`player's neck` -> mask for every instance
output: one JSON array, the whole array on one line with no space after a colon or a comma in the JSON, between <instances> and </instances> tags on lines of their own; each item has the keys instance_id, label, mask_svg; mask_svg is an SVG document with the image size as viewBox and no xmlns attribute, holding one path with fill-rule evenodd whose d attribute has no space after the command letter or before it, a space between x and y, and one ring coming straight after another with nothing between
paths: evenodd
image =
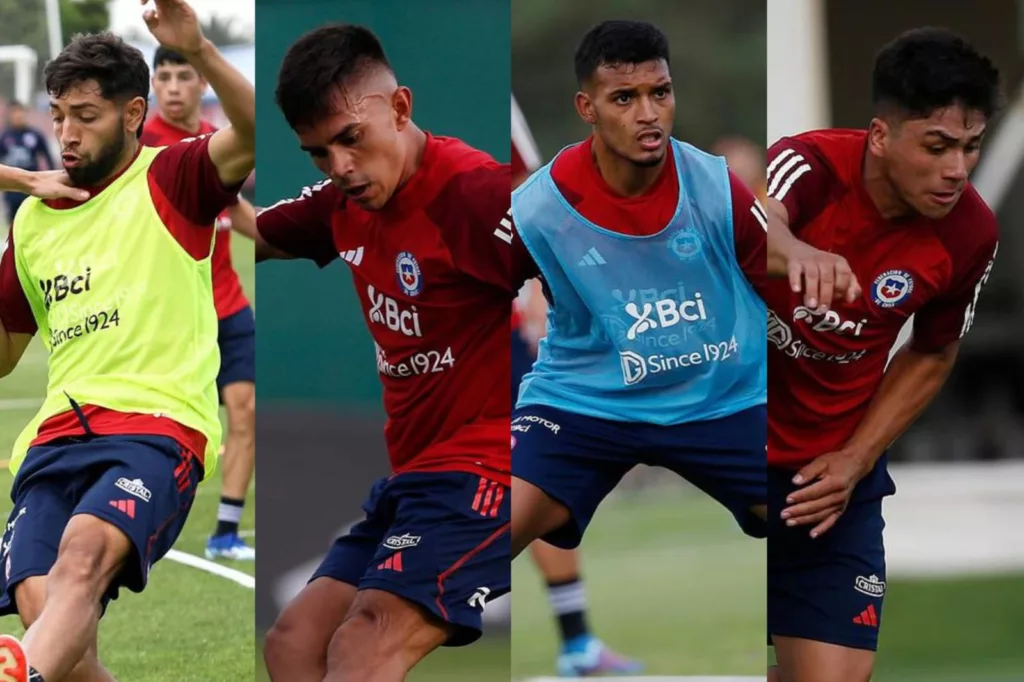
<instances>
[{"instance_id":1,"label":"player's neck","mask_svg":"<svg viewBox=\"0 0 1024 682\"><path fill-rule=\"evenodd\" d=\"M887 220L898 219L910 215L912 212L901 199L886 176L883 169L875 157L870 154L866 153L862 165L862 178L865 191L883 218Z\"/></svg>"},{"instance_id":2,"label":"player's neck","mask_svg":"<svg viewBox=\"0 0 1024 682\"><path fill-rule=\"evenodd\" d=\"M648 167L641 167L623 158L604 145L600 137L595 135L591 147L591 156L598 172L607 185L617 194L624 197L631 198L643 195L654 186L659 178L668 157L667 153L658 164Z\"/></svg>"},{"instance_id":3,"label":"player's neck","mask_svg":"<svg viewBox=\"0 0 1024 682\"><path fill-rule=\"evenodd\" d=\"M172 118L161 112L160 115L166 122L175 127L196 135L200 131L201 121L200 112L198 110L180 118Z\"/></svg>"},{"instance_id":4,"label":"player's neck","mask_svg":"<svg viewBox=\"0 0 1024 682\"><path fill-rule=\"evenodd\" d=\"M407 137L407 147L408 151L400 182L400 186L404 186L408 181L419 169L422 163L426 147L427 137L426 133L410 121L404 133Z\"/></svg>"}]
</instances>

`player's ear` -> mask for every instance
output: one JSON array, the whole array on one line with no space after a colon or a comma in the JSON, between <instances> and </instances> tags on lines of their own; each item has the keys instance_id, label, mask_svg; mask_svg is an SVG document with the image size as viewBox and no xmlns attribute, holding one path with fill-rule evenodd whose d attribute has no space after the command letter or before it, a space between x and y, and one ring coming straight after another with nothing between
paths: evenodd
<instances>
[{"instance_id":1,"label":"player's ear","mask_svg":"<svg viewBox=\"0 0 1024 682\"><path fill-rule=\"evenodd\" d=\"M594 110L593 101L588 93L581 90L575 94L575 104L578 115L589 125L596 125L596 116Z\"/></svg>"},{"instance_id":2,"label":"player's ear","mask_svg":"<svg viewBox=\"0 0 1024 682\"><path fill-rule=\"evenodd\" d=\"M875 116L870 122L868 132L868 144L869 152L876 156L882 156L885 150L892 131L889 122L883 118Z\"/></svg>"},{"instance_id":3,"label":"player's ear","mask_svg":"<svg viewBox=\"0 0 1024 682\"><path fill-rule=\"evenodd\" d=\"M146 99L139 97L135 97L128 101L124 107L124 122L125 126L130 133L134 134L140 129L144 122L147 105Z\"/></svg>"},{"instance_id":4,"label":"player's ear","mask_svg":"<svg viewBox=\"0 0 1024 682\"><path fill-rule=\"evenodd\" d=\"M403 86L399 86L392 95L392 106L395 113L396 123L397 130L403 130L408 124L411 119L412 113L412 94L410 88Z\"/></svg>"}]
</instances>

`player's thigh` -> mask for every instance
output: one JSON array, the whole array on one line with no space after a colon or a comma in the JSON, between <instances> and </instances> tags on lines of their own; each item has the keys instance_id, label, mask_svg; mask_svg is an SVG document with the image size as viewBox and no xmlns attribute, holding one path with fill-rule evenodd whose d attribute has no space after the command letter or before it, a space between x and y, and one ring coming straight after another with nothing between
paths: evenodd
<instances>
[{"instance_id":1,"label":"player's thigh","mask_svg":"<svg viewBox=\"0 0 1024 682\"><path fill-rule=\"evenodd\" d=\"M515 537L532 540L538 537L560 548L572 549L578 546L598 506L638 461L634 439L630 432L631 425L577 415L546 406L529 406L516 409L513 414L512 436L513 509L517 519ZM569 511L568 518L549 502L554 501ZM524 528L535 528L534 534L526 533ZM521 549L522 539L516 541L516 550ZM556 513L558 524L552 523Z\"/></svg>"},{"instance_id":2,"label":"player's thigh","mask_svg":"<svg viewBox=\"0 0 1024 682\"><path fill-rule=\"evenodd\" d=\"M399 474L390 481L386 496L396 504L396 513L386 538L379 546L359 584L360 590L380 590L405 599L453 628L445 644L458 647L475 641L482 634L482 613L487 602L509 592L511 587L510 524L509 489L501 482L481 475L457 472Z\"/></svg>"},{"instance_id":3,"label":"player's thigh","mask_svg":"<svg viewBox=\"0 0 1024 682\"><path fill-rule=\"evenodd\" d=\"M307 652L311 656L325 657L331 639L346 617L357 595L357 586L328 577L319 577L307 584L299 593L281 612L267 636L267 647L281 646L291 651Z\"/></svg>"},{"instance_id":4,"label":"player's thigh","mask_svg":"<svg viewBox=\"0 0 1024 682\"><path fill-rule=\"evenodd\" d=\"M758 406L721 419L662 428L648 433L651 441L650 452L654 453L649 463L669 468L725 506L734 516L745 533L755 537L765 537L766 531L767 480L766 469L766 407Z\"/></svg>"},{"instance_id":5,"label":"player's thigh","mask_svg":"<svg viewBox=\"0 0 1024 682\"><path fill-rule=\"evenodd\" d=\"M857 495L833 527L821 536L811 540L809 526L788 527L773 513L769 515L767 550L767 624L772 640L783 638L814 641L870 652L877 648L886 590L886 569L883 539L884 522L879 499L860 500ZM792 472L772 469L769 473L770 509L778 508L793 487L788 482Z\"/></svg>"},{"instance_id":6,"label":"player's thigh","mask_svg":"<svg viewBox=\"0 0 1024 682\"><path fill-rule=\"evenodd\" d=\"M8 517L0 548L0 615L19 613L25 623L34 622L45 598L45 579L56 562L62 536L74 510L74 501L70 499L65 484L43 478L23 483L18 477L12 492L16 503Z\"/></svg>"},{"instance_id":7,"label":"player's thigh","mask_svg":"<svg viewBox=\"0 0 1024 682\"><path fill-rule=\"evenodd\" d=\"M107 597L116 599L120 586L138 593L145 589L151 567L171 549L183 529L194 500L196 491L203 474L202 464L197 456L170 438L145 436L114 436L98 438L90 443L90 451L101 453L106 459L101 471L83 494L73 514L93 517L116 529L127 540L128 554L122 568L110 586Z\"/></svg>"},{"instance_id":8,"label":"player's thigh","mask_svg":"<svg viewBox=\"0 0 1024 682\"><path fill-rule=\"evenodd\" d=\"M221 362L217 378L217 385L223 403L230 408L227 402L226 389L234 384L250 384L254 388L256 380L256 336L254 316L251 307L246 308L224 319L219 321L218 342Z\"/></svg>"},{"instance_id":9,"label":"player's thigh","mask_svg":"<svg viewBox=\"0 0 1024 682\"><path fill-rule=\"evenodd\" d=\"M869 682L873 667L875 655L873 651L846 647L834 644L806 639L780 636L773 636L780 682Z\"/></svg>"}]
</instances>

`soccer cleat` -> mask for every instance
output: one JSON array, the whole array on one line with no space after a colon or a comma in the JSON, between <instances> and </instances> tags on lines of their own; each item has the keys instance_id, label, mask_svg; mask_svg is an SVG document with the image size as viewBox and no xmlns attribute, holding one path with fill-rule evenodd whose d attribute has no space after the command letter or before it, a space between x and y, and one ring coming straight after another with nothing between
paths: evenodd
<instances>
[{"instance_id":1,"label":"soccer cleat","mask_svg":"<svg viewBox=\"0 0 1024 682\"><path fill-rule=\"evenodd\" d=\"M628 675L641 673L643 666L639 662L628 659L611 650L602 642L592 635L584 635L565 643L557 661L558 674L563 677L572 677Z\"/></svg>"},{"instance_id":2,"label":"soccer cleat","mask_svg":"<svg viewBox=\"0 0 1024 682\"><path fill-rule=\"evenodd\" d=\"M28 682L28 672L29 668L25 652L19 640L12 635L0 635L0 679L12 682Z\"/></svg>"},{"instance_id":3,"label":"soccer cleat","mask_svg":"<svg viewBox=\"0 0 1024 682\"><path fill-rule=\"evenodd\" d=\"M227 559L239 561L255 561L255 549L249 546L235 533L227 533L229 534L210 536L205 551L206 559Z\"/></svg>"}]
</instances>

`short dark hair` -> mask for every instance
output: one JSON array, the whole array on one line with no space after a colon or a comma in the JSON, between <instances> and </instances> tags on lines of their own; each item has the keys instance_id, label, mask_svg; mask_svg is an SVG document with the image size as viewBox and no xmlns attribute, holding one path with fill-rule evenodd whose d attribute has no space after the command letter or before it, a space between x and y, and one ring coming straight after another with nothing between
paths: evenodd
<instances>
[{"instance_id":1,"label":"short dark hair","mask_svg":"<svg viewBox=\"0 0 1024 682\"><path fill-rule=\"evenodd\" d=\"M667 37L653 24L641 21L611 20L599 24L588 31L577 48L575 55L575 74L580 85L590 80L599 67L607 65L613 66L639 63L662 59L667 63L671 63Z\"/></svg>"},{"instance_id":2,"label":"short dark hair","mask_svg":"<svg viewBox=\"0 0 1024 682\"><path fill-rule=\"evenodd\" d=\"M938 109L958 104L969 110L977 110L989 119L1000 107L999 72L991 61L960 36L944 28L925 27L907 31L885 46L876 56L872 82L872 96L877 111L896 110L901 114L916 118L926 118Z\"/></svg>"},{"instance_id":3,"label":"short dark hair","mask_svg":"<svg viewBox=\"0 0 1024 682\"><path fill-rule=\"evenodd\" d=\"M110 32L92 34L76 34L55 59L47 63L44 69L45 86L49 94L60 97L76 84L93 79L99 84L101 95L104 99L126 101L139 96L148 102L149 88L149 70L143 55L138 49L126 43L118 36ZM142 129L141 125L137 134L141 138Z\"/></svg>"},{"instance_id":4,"label":"short dark hair","mask_svg":"<svg viewBox=\"0 0 1024 682\"><path fill-rule=\"evenodd\" d=\"M380 41L373 32L362 26L347 24L333 24L316 29L305 34L288 49L280 69L275 96L277 104L292 129L309 126L333 111L335 88L364 73L367 68L378 67L391 68Z\"/></svg>"},{"instance_id":5,"label":"short dark hair","mask_svg":"<svg viewBox=\"0 0 1024 682\"><path fill-rule=\"evenodd\" d=\"M154 71L160 66L164 64L183 65L188 65L189 61L182 55L178 52L161 45L156 50L154 54L152 66Z\"/></svg>"}]
</instances>

